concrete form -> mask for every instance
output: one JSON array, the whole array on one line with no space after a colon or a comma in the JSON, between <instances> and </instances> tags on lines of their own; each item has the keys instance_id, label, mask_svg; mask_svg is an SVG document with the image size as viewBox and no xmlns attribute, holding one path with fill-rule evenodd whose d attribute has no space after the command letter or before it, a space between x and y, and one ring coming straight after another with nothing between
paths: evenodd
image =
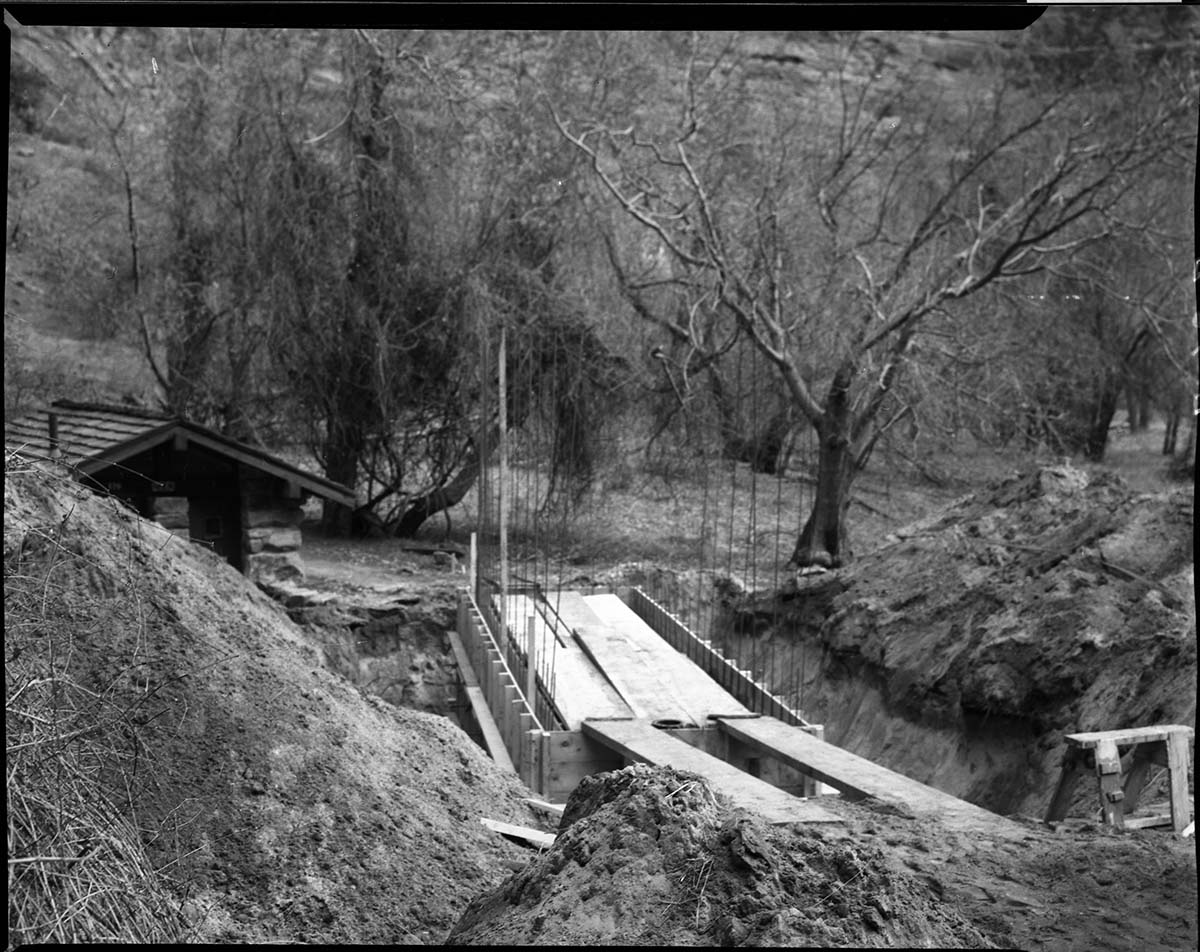
<instances>
[{"instance_id":1,"label":"concrete form","mask_svg":"<svg viewBox=\"0 0 1200 952\"><path fill-rule=\"evenodd\" d=\"M546 620L550 612L529 595L508 595L501 611L481 610L471 597L460 606L459 633L465 684L487 705L475 703L476 716L495 721L483 734L501 746L525 784L549 801L564 802L583 777L636 762L664 764L701 774L720 792L772 822L837 822L838 818L811 796L827 784L852 799L872 796L914 815L934 815L956 827L996 829L1012 822L824 742L822 726L809 724L643 594L635 589L628 605L613 594L557 593L552 599L557 628ZM531 709L521 688L528 664L519 647L532 643L539 680L538 701ZM484 618L504 619L511 635L491 632ZM776 716L755 714L734 696L734 692ZM539 682L551 671L553 684L549 692Z\"/></svg>"}]
</instances>

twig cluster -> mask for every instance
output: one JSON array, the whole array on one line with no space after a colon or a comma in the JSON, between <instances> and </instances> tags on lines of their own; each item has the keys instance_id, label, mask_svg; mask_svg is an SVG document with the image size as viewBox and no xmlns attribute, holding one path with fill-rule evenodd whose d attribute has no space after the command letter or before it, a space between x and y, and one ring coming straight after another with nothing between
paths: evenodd
<instances>
[{"instance_id":1,"label":"twig cluster","mask_svg":"<svg viewBox=\"0 0 1200 952\"><path fill-rule=\"evenodd\" d=\"M150 862L131 802L136 778L131 762L141 745L131 707L117 696L115 686L93 691L73 679L70 625L48 611L56 593L52 572L63 554L60 547L31 557L24 546L5 552L5 706L8 861L8 948L36 942L176 942L186 938L188 928L165 878ZM39 533L41 542L57 546L58 532ZM17 460L6 458L6 476L11 476Z\"/></svg>"}]
</instances>

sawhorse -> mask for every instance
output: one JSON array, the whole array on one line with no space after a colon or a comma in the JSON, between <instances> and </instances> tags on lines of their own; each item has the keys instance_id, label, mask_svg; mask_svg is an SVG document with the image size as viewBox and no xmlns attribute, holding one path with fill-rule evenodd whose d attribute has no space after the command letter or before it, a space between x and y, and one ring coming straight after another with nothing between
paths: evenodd
<instances>
[{"instance_id":1,"label":"sawhorse","mask_svg":"<svg viewBox=\"0 0 1200 952\"><path fill-rule=\"evenodd\" d=\"M1065 819L1079 778L1094 771L1098 779L1100 799L1104 822L1119 829L1131 826L1166 825L1167 816L1126 824L1125 816L1135 810L1153 764L1168 768L1170 780L1170 824L1176 833L1184 831L1190 819L1188 791L1188 765L1193 729L1183 725L1161 725L1152 727L1071 734L1065 737L1067 744L1060 780L1046 815L1046 823ZM1132 748L1126 768L1122 769L1121 748Z\"/></svg>"}]
</instances>

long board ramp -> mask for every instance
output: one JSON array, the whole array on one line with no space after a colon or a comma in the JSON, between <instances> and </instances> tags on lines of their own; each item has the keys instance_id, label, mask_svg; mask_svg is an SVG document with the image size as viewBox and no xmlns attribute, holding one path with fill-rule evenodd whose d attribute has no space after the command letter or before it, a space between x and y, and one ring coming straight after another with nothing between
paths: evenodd
<instances>
[{"instance_id":1,"label":"long board ramp","mask_svg":"<svg viewBox=\"0 0 1200 952\"><path fill-rule=\"evenodd\" d=\"M836 789L849 799L875 798L914 815L935 817L954 829L977 830L983 827L993 831L1000 827L1017 827L1012 821L833 745L769 716L755 718L717 719L719 728L733 738L796 769Z\"/></svg>"},{"instance_id":2,"label":"long board ramp","mask_svg":"<svg viewBox=\"0 0 1200 952\"><path fill-rule=\"evenodd\" d=\"M757 813L772 824L802 822L841 823L839 817L810 800L798 798L670 735L669 731L660 730L643 720L588 720L583 723L583 733L618 752L628 760L667 766L700 774L718 791L726 795L738 806Z\"/></svg>"},{"instance_id":3,"label":"long board ramp","mask_svg":"<svg viewBox=\"0 0 1200 952\"><path fill-rule=\"evenodd\" d=\"M669 645L615 595L586 596L563 592L557 605L559 617L571 629L576 641L629 707L635 717L652 721L671 720L700 727L715 715L744 716L751 712L726 692L696 664Z\"/></svg>"},{"instance_id":4,"label":"long board ramp","mask_svg":"<svg viewBox=\"0 0 1200 952\"><path fill-rule=\"evenodd\" d=\"M578 730L585 717L634 717L633 712L577 644L571 638L557 639L533 600L523 595L510 595L505 609L510 631L523 634L528 619L533 618L539 668L552 666L554 671L554 703L569 730Z\"/></svg>"}]
</instances>

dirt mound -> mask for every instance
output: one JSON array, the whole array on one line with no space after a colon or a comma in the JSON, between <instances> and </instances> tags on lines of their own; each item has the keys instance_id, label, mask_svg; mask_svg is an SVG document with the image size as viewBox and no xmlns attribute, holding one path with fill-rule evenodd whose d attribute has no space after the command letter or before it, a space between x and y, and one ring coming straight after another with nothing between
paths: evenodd
<instances>
[{"instance_id":1,"label":"dirt mound","mask_svg":"<svg viewBox=\"0 0 1200 952\"><path fill-rule=\"evenodd\" d=\"M6 616L6 667L60 664L82 687L111 696L113 706L133 712L126 773L141 829L157 831L147 848L155 865L166 866L202 939L223 941L408 942L441 938L474 894L506 875L522 851L481 827L479 816L535 825L520 798L528 793L444 718L392 708L322 667L321 651L279 608L221 559L61 477L31 470L6 473L4 536L6 598L21 585L36 587L39 618ZM41 633L15 658L12 638L32 625Z\"/></svg>"},{"instance_id":2,"label":"dirt mound","mask_svg":"<svg viewBox=\"0 0 1200 952\"><path fill-rule=\"evenodd\" d=\"M639 765L585 779L570 797L555 844L493 892L473 901L447 941L472 944L793 945L824 947L992 947L985 937L938 897L928 884L891 866L877 847L801 826L772 827L731 806L698 776L669 769Z\"/></svg>"},{"instance_id":3,"label":"dirt mound","mask_svg":"<svg viewBox=\"0 0 1200 952\"><path fill-rule=\"evenodd\" d=\"M806 673L803 685L777 683L815 721L825 723L827 740L998 812L1042 815L1056 780L1065 733L1170 723L1194 724L1197 676L1193 548L1193 500L1190 489L1158 494L1135 494L1115 475L1058 465L1025 473L956 501L927 519L907 527L845 570L801 579L791 591L727 597L728 614L721 625L728 646L767 635L779 656L777 671ZM1081 790L1079 808L1090 812L1090 797Z\"/></svg>"}]
</instances>

